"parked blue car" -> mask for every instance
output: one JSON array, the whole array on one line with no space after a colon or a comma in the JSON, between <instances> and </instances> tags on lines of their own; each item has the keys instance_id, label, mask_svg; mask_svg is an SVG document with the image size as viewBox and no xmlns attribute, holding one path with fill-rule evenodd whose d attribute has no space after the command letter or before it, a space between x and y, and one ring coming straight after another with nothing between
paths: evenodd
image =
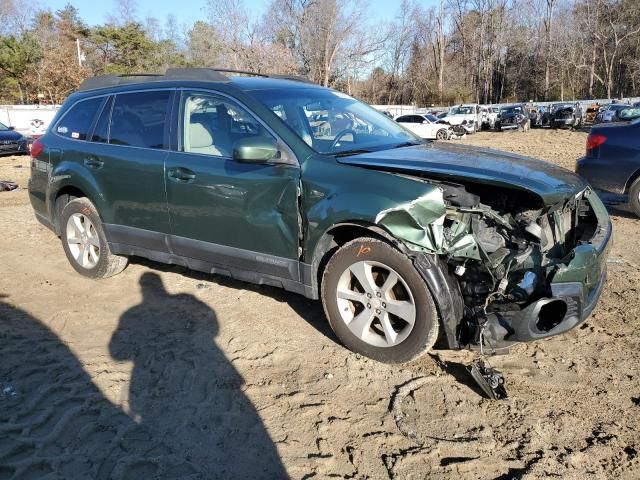
<instances>
[{"instance_id":1,"label":"parked blue car","mask_svg":"<svg viewBox=\"0 0 640 480\"><path fill-rule=\"evenodd\" d=\"M22 135L14 130L13 127L9 127L1 123L0 124L0 155L7 154L28 154L28 140Z\"/></svg>"},{"instance_id":2,"label":"parked blue car","mask_svg":"<svg viewBox=\"0 0 640 480\"><path fill-rule=\"evenodd\" d=\"M640 117L634 120L622 123L610 123L597 125L592 128L587 140L586 156L577 161L576 172L590 182L605 203L612 205L623 204L628 204L636 215L640 217Z\"/></svg>"}]
</instances>

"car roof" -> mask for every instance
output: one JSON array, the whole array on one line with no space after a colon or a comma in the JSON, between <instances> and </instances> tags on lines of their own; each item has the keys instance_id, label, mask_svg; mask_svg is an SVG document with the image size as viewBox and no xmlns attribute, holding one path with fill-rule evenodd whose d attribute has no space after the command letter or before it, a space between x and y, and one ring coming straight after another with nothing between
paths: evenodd
<instances>
[{"instance_id":1,"label":"car roof","mask_svg":"<svg viewBox=\"0 0 640 480\"><path fill-rule=\"evenodd\" d=\"M180 86L205 83L230 85L242 90L273 89L314 88L325 88L315 84L304 77L289 75L273 75L244 71L224 69L202 68L176 68L167 70L164 74L146 73L137 73L125 75L117 75L109 74L85 79L76 92L84 92L98 90L123 90L128 87L143 88L149 88Z\"/></svg>"},{"instance_id":2,"label":"car roof","mask_svg":"<svg viewBox=\"0 0 640 480\"><path fill-rule=\"evenodd\" d=\"M311 88L318 89L327 88L320 85L298 81L286 79L273 78L253 77L234 76L230 78L231 84L242 90L255 90L278 89L307 89Z\"/></svg>"}]
</instances>

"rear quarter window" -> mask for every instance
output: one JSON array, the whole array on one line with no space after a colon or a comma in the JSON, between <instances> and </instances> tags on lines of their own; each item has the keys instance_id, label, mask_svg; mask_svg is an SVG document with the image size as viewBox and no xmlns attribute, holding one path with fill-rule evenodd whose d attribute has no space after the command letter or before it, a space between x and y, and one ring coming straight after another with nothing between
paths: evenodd
<instances>
[{"instance_id":1,"label":"rear quarter window","mask_svg":"<svg viewBox=\"0 0 640 480\"><path fill-rule=\"evenodd\" d=\"M103 101L103 98L95 98L76 102L64 115L56 125L55 132L61 136L78 140L86 140L96 114Z\"/></svg>"}]
</instances>

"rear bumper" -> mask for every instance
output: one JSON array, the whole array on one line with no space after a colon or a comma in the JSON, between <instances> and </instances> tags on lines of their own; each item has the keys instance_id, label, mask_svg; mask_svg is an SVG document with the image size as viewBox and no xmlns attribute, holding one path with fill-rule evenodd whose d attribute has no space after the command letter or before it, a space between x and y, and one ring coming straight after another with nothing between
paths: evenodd
<instances>
[{"instance_id":1,"label":"rear bumper","mask_svg":"<svg viewBox=\"0 0 640 480\"><path fill-rule=\"evenodd\" d=\"M612 204L622 203L620 200L624 198L627 183L639 166L630 162L626 162L624 158L616 157L601 157L600 155L584 156L577 160L575 169L576 173L588 181L593 188L597 191L599 196L605 203Z\"/></svg>"},{"instance_id":2,"label":"rear bumper","mask_svg":"<svg viewBox=\"0 0 640 480\"><path fill-rule=\"evenodd\" d=\"M555 118L550 122L555 125L566 125L570 126L574 124L574 119L572 118Z\"/></svg>"}]
</instances>

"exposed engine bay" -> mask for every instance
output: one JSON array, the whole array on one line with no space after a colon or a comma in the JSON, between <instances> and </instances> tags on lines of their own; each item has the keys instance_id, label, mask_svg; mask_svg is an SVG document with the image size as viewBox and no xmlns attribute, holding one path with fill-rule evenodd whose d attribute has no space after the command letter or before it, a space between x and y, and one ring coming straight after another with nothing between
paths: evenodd
<instances>
[{"instance_id":1,"label":"exposed engine bay","mask_svg":"<svg viewBox=\"0 0 640 480\"><path fill-rule=\"evenodd\" d=\"M598 228L598 221L588 198L592 193L587 188L560 204L548 206L536 195L526 191L481 184L463 185L446 181L427 180L438 188L413 202L381 212L375 222L383 225L412 250L434 253L444 260L457 279L464 302L464 317L457 327L457 341L460 346L474 346L481 349L498 350L517 342L535 339L537 334L543 335L561 323L573 307L564 300L555 298L550 286L557 272L571 262L576 246L590 241Z\"/></svg>"}]
</instances>

